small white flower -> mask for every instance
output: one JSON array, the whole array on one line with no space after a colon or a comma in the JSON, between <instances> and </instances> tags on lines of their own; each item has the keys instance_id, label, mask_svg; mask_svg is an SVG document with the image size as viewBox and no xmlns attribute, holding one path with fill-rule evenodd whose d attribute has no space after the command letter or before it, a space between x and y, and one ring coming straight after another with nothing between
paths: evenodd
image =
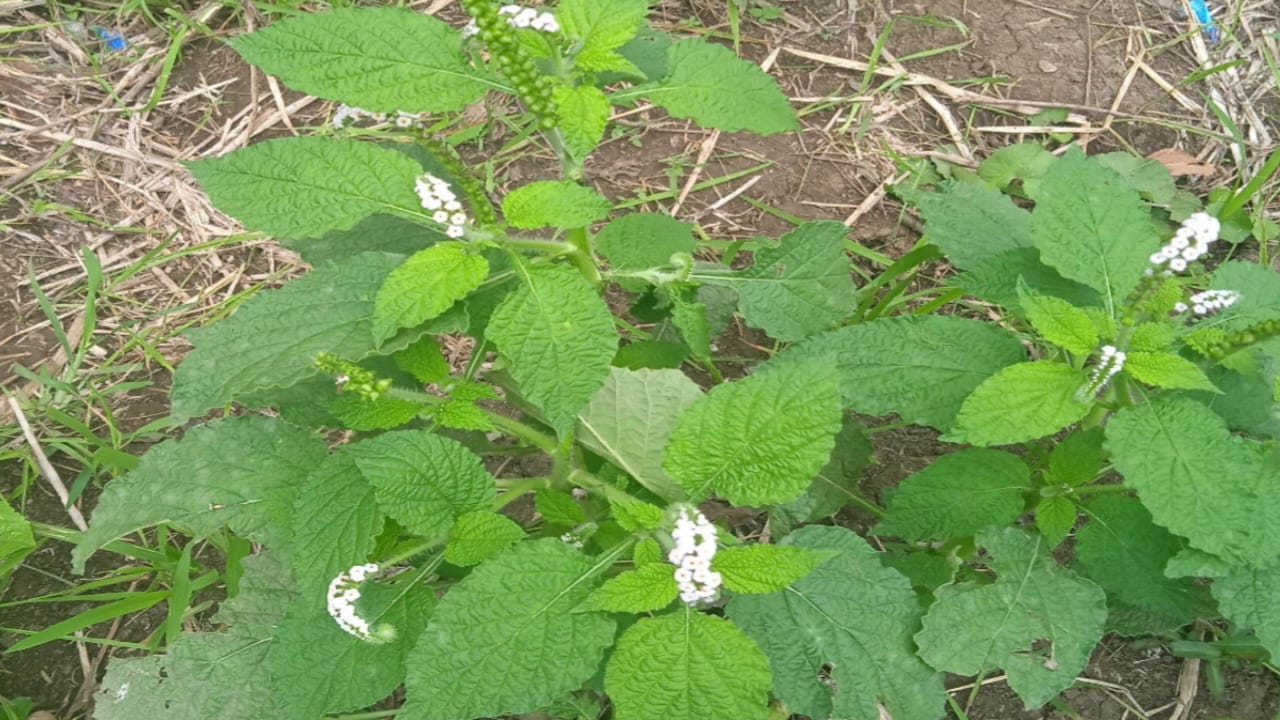
<instances>
[{"instance_id":1,"label":"small white flower","mask_svg":"<svg viewBox=\"0 0 1280 720\"><path fill-rule=\"evenodd\" d=\"M465 228L457 225L450 225L446 230L446 235L450 238L455 238L453 239L462 238L465 234Z\"/></svg>"},{"instance_id":2,"label":"small white flower","mask_svg":"<svg viewBox=\"0 0 1280 720\"><path fill-rule=\"evenodd\" d=\"M1178 314L1185 313L1188 309L1187 304L1182 302L1177 302L1174 306L1174 312Z\"/></svg>"},{"instance_id":3,"label":"small white flower","mask_svg":"<svg viewBox=\"0 0 1280 720\"><path fill-rule=\"evenodd\" d=\"M448 212L442 209L433 212L432 219L436 222L442 224L448 224L450 216Z\"/></svg>"},{"instance_id":4,"label":"small white flower","mask_svg":"<svg viewBox=\"0 0 1280 720\"><path fill-rule=\"evenodd\" d=\"M1177 258L1169 261L1169 269L1175 272L1180 272L1185 271L1188 262L1182 258Z\"/></svg>"},{"instance_id":5,"label":"small white flower","mask_svg":"<svg viewBox=\"0 0 1280 720\"><path fill-rule=\"evenodd\" d=\"M1194 262L1207 253L1211 244L1217 240L1220 229L1220 222L1209 214L1198 211L1186 219L1173 236L1158 252L1151 255L1149 259L1152 266L1160 270L1160 277L1167 277L1186 270L1190 262Z\"/></svg>"},{"instance_id":6,"label":"small white flower","mask_svg":"<svg viewBox=\"0 0 1280 720\"><path fill-rule=\"evenodd\" d=\"M691 518L688 509L681 509L671 534L675 547L667 554L668 562L677 566L674 576L679 588L681 600L691 605L714 600L722 583L720 574L711 570L711 563L716 551L716 529L699 511Z\"/></svg>"},{"instance_id":7,"label":"small white flower","mask_svg":"<svg viewBox=\"0 0 1280 720\"><path fill-rule=\"evenodd\" d=\"M359 615L355 605L361 596L359 584L379 573L380 566L374 563L353 566L334 578L330 583L327 596L327 610L342 630L365 641L373 643L385 642L390 631L379 630L376 634L371 630L370 623Z\"/></svg>"}]
</instances>

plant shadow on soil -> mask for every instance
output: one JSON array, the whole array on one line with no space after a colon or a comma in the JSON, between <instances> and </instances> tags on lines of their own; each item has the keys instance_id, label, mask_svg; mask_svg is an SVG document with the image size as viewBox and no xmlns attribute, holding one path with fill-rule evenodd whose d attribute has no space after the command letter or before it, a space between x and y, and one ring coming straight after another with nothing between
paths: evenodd
<instances>
[{"instance_id":1,"label":"plant shadow on soil","mask_svg":"<svg viewBox=\"0 0 1280 720\"><path fill-rule=\"evenodd\" d=\"M1169 20L1161 3L1111 0L1058 0L1051 8L1009 0L887 0L852 4L845 0L798 0L783 3L789 18L761 25L745 18L743 55L761 62L773 48L792 48L839 57L866 59L887 19L896 22L887 46L899 58L957 43L961 49L908 61L908 69L954 83L964 78L1009 78L997 93L1018 99L1109 108L1127 71L1126 46L1143 27ZM937 115L907 88L877 94L868 101L874 121L856 133L839 131L849 119L849 105L809 113L801 133L762 138L743 133L722 135L701 171L703 181L771 162L739 197L720 206L716 203L752 179L745 177L690 196L679 217L699 221L713 238L743 238L782 234L792 227L770 209L809 219L845 219L870 195L901 172L887 151L910 156L946 147L953 157L958 150ZM1150 710L1175 700L1183 660L1120 638L1107 637L1084 674L1123 688L1130 696L1094 686L1068 690L1062 699L1077 715L1050 708L1028 711L1002 682L984 686L967 713L972 720L1125 720L1136 717L1122 700ZM684 122L642 115L624 122L630 135L608 142L588 163L587 174L606 195L615 199L682 187L709 135ZM203 39L186 50L168 92L175 96L201 86L220 86L217 103L198 96L193 106L171 110L157 119L171 137L184 138L232 117L252 100L250 75L225 46ZM55 642L15 655L0 656L0 696L31 696L40 708L67 710L84 683L79 656L72 643ZM1226 670L1226 695L1211 699L1204 683L1184 720L1274 720L1280 700L1276 677L1264 671ZM953 447L938 442L931 430L901 429L876 435L877 460L862 483L872 499ZM780 53L773 71L793 97L848 95L859 89L860 74ZM851 237L863 246L896 257L914 245L919 234L902 223L902 209L890 200L872 204L853 224ZM67 547L56 543L40 549L15 576L4 598L29 597L64 588L70 576ZM1117 134L1096 139L1090 151L1129 147L1143 153L1191 142L1164 124L1118 119ZM1118 107L1130 116L1177 118L1183 110L1145 76L1138 76ZM0 339L9 337L31 320L29 291L17 287L24 268L0 254L0 299L26 310L0 320ZM693 16L707 26L723 26L723 3L705 0L659 2L655 19L670 28ZM85 607L46 604L0 609L0 626L43 628ZM767 340L735 323L718 342L725 355L758 357ZM39 484L28 495L27 514L37 520L66 526L66 517L56 498ZM123 622L116 637L136 641L145 638L164 619L154 611ZM983 132L963 135L976 157L1026 136ZM0 348L0 359L28 362L50 351L46 341L26 341L20 348ZM969 125L1026 125L1025 120L984 110L965 115L958 116ZM1174 82L1186 76L1176 52L1150 58L1151 67ZM523 182L546 175L549 165L535 157L512 167ZM11 495L21 478L17 464L0 464L0 491ZM872 523L866 515L847 509L835 521L864 533ZM73 250L81 241L75 233L39 233ZM929 287L948 272L943 265L921 275L920 286ZM90 567L91 573L109 570L113 557L99 553ZM966 679L949 677L948 686L962 685ZM961 31L948 18L959 19L967 30ZM270 108L270 94L257 99Z\"/></svg>"}]
</instances>

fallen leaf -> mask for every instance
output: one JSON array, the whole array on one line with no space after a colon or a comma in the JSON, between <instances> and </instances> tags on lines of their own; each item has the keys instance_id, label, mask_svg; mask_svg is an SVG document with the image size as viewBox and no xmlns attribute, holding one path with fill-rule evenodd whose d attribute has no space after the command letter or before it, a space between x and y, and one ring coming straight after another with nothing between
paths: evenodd
<instances>
[{"instance_id":1,"label":"fallen leaf","mask_svg":"<svg viewBox=\"0 0 1280 720\"><path fill-rule=\"evenodd\" d=\"M1202 162L1195 157L1183 151L1172 148L1165 148L1152 153L1146 157L1162 164L1175 176L1186 176L1190 175L1207 177L1217 174L1217 166Z\"/></svg>"}]
</instances>

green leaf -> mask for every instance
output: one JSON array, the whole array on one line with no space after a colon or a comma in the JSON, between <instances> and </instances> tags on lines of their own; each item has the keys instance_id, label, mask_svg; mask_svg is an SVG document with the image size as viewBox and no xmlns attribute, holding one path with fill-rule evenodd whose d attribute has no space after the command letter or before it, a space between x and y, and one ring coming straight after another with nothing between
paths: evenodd
<instances>
[{"instance_id":1,"label":"green leaf","mask_svg":"<svg viewBox=\"0 0 1280 720\"><path fill-rule=\"evenodd\" d=\"M722 549L713 557L712 568L721 574L725 588L735 593L764 594L780 591L808 574L830 555L794 546L756 544Z\"/></svg>"},{"instance_id":2,"label":"green leaf","mask_svg":"<svg viewBox=\"0 0 1280 720\"><path fill-rule=\"evenodd\" d=\"M648 14L649 4L648 0L563 0L557 7L556 16L566 36L582 43L574 62L576 67L589 71L618 70L617 62L622 59L615 51L634 38L641 29Z\"/></svg>"},{"instance_id":3,"label":"green leaf","mask_svg":"<svg viewBox=\"0 0 1280 720\"><path fill-rule=\"evenodd\" d=\"M1006 452L984 449L966 449L940 457L927 467L904 480L889 500L885 515L873 530L876 534L895 536L910 541L959 539L973 535L983 528L1010 523L1022 515L1025 503L1024 496L1031 486L1030 470L1020 458Z\"/></svg>"},{"instance_id":4,"label":"green leaf","mask_svg":"<svg viewBox=\"0 0 1280 720\"><path fill-rule=\"evenodd\" d=\"M685 490L690 500L703 500L712 491L736 505L761 505L789 501L801 495L829 458L841 420L835 373L830 363L812 362L795 364L765 375L755 375L733 382L718 385L681 415L666 446L663 467Z\"/></svg>"},{"instance_id":5,"label":"green leaf","mask_svg":"<svg viewBox=\"0 0 1280 720\"><path fill-rule=\"evenodd\" d=\"M625 530L632 532L657 529L664 521L664 511L656 506L624 495L617 495L609 498L609 504L615 521Z\"/></svg>"},{"instance_id":6,"label":"green leaf","mask_svg":"<svg viewBox=\"0 0 1280 720\"><path fill-rule=\"evenodd\" d=\"M747 130L763 135L767 135L799 129L799 123L787 97L783 94L776 81L755 65L739 58L728 48L695 39L685 39L673 44L668 53L670 73L663 81L637 89L652 102L665 109L674 117L692 119L700 125L732 132Z\"/></svg>"},{"instance_id":7,"label":"green leaf","mask_svg":"<svg viewBox=\"0 0 1280 720\"><path fill-rule=\"evenodd\" d=\"M1231 435L1221 417L1205 406L1187 398L1162 396L1151 402L1119 411L1108 423L1107 436L1114 466L1137 493L1156 523L1188 539L1194 548L1259 567L1280 554L1280 526L1271 521L1280 510L1280 466L1265 459L1257 445Z\"/></svg>"},{"instance_id":8,"label":"green leaf","mask_svg":"<svg viewBox=\"0 0 1280 720\"><path fill-rule=\"evenodd\" d=\"M257 416L243 416L216 421L189 431L181 439L168 440L147 451L137 468L111 482L100 496L88 530L81 534L72 553L73 570L82 574L86 557L113 539L158 523L167 523L196 536L207 536L225 527L246 538L278 548L287 545L289 520L297 489L326 456L325 442L309 432L273 419Z\"/></svg>"},{"instance_id":9,"label":"green leaf","mask_svg":"<svg viewBox=\"0 0 1280 720\"><path fill-rule=\"evenodd\" d=\"M302 594L322 596L332 579L354 565L364 563L368 558L383 527L384 519L376 504L373 488L361 473L350 453L339 451L328 456L305 479L298 490L291 513L292 551L287 557Z\"/></svg>"},{"instance_id":10,"label":"green leaf","mask_svg":"<svg viewBox=\"0 0 1280 720\"><path fill-rule=\"evenodd\" d=\"M781 238L775 246L764 242L755 252L753 265L731 277L702 276L703 282L727 284L737 290L739 297L739 310L747 323L782 341L796 341L838 324L852 311L855 297L851 263L844 251L844 238L850 230L840 222L807 222Z\"/></svg>"},{"instance_id":11,"label":"green leaf","mask_svg":"<svg viewBox=\"0 0 1280 720\"><path fill-rule=\"evenodd\" d=\"M213 202L220 209L241 221L249 229L292 238L318 238L333 230L348 230L371 214L391 212L419 218L424 214L414 189L416 177L422 174L422 167L406 154L365 142L310 136L300 136L268 140L219 157L190 162L188 167Z\"/></svg>"},{"instance_id":12,"label":"green leaf","mask_svg":"<svg viewBox=\"0 0 1280 720\"><path fill-rule=\"evenodd\" d=\"M1209 374L1210 379L1221 393L1194 393L1189 396L1201 402L1223 417L1230 428L1244 432L1255 438L1280 438L1280 415L1277 411L1277 398L1280 394L1276 392L1273 379L1254 373L1245 374L1219 366L1210 369Z\"/></svg>"},{"instance_id":13,"label":"green leaf","mask_svg":"<svg viewBox=\"0 0 1280 720\"><path fill-rule=\"evenodd\" d=\"M882 566L876 552L854 533L838 527L812 526L800 529L783 540L782 546L839 553L783 592L767 595L733 597L726 610L728 616L762 647L774 672L773 691L793 713L817 719L881 720L880 705L896 720L936 720L942 715L945 698L941 677L918 659L912 639L920 617L919 605L908 580L894 570Z\"/></svg>"},{"instance_id":14,"label":"green leaf","mask_svg":"<svg viewBox=\"0 0 1280 720\"><path fill-rule=\"evenodd\" d=\"M1091 653L1102 636L1106 617L1105 594L1094 584L1057 565L1047 553L1044 538L1008 527L986 530L977 537L978 544L988 550L997 579L991 585L953 584L938 589L937 600L924 617L922 630L915 636L923 659L938 670L974 676L1003 667L1010 685L1028 707L1039 707L1073 684L1077 675L1085 668Z\"/></svg>"},{"instance_id":15,"label":"green leaf","mask_svg":"<svg viewBox=\"0 0 1280 720\"><path fill-rule=\"evenodd\" d=\"M614 704L614 719L619 720L764 720L768 714L767 699L770 683L770 668L758 646L729 621L685 608L667 615L642 619L623 633L609 662L605 675L605 689Z\"/></svg>"},{"instance_id":16,"label":"green leaf","mask_svg":"<svg viewBox=\"0 0 1280 720\"><path fill-rule=\"evenodd\" d=\"M34 547L35 543L30 524L0 496L0 560Z\"/></svg>"},{"instance_id":17,"label":"green leaf","mask_svg":"<svg viewBox=\"0 0 1280 720\"><path fill-rule=\"evenodd\" d=\"M439 19L404 8L352 8L296 15L254 33L241 35L232 41L232 46L249 62L284 81L290 88L329 100L343 101L372 111L439 112L457 110L481 98L486 89L505 89L479 74L467 62L458 33Z\"/></svg>"},{"instance_id":18,"label":"green leaf","mask_svg":"<svg viewBox=\"0 0 1280 720\"><path fill-rule=\"evenodd\" d=\"M424 384L439 383L449 377L451 369L440 348L438 341L434 337L426 336L393 355L394 361L399 368L413 375L415 379Z\"/></svg>"},{"instance_id":19,"label":"green leaf","mask_svg":"<svg viewBox=\"0 0 1280 720\"><path fill-rule=\"evenodd\" d=\"M548 524L556 526L573 527L585 522L587 518L584 510L570 494L563 491L544 488L538 490L535 494L535 508Z\"/></svg>"},{"instance_id":20,"label":"green leaf","mask_svg":"<svg viewBox=\"0 0 1280 720\"><path fill-rule=\"evenodd\" d=\"M1019 288L1020 305L1034 328L1045 340L1079 356L1088 356L1096 350L1099 340L1094 323L1086 312L1061 299L1046 295L1033 294L1025 285Z\"/></svg>"},{"instance_id":21,"label":"green leaf","mask_svg":"<svg viewBox=\"0 0 1280 720\"><path fill-rule=\"evenodd\" d=\"M921 193L913 197L925 222L925 232L929 241L941 248L951 263L958 268L967 269L988 261L1003 252L1031 246L1031 217L1029 212L1019 207L1007 196L981 183L950 183L939 191Z\"/></svg>"},{"instance_id":22,"label":"green leaf","mask_svg":"<svg viewBox=\"0 0 1280 720\"><path fill-rule=\"evenodd\" d=\"M431 589L422 584L403 584L399 587L364 583L358 609L373 627L388 625L395 629L395 638L389 642L374 644L343 631L326 612L326 593L304 595L296 601L282 624L273 631L268 661L274 697L281 709L281 717L317 718L326 714L361 709L388 696L404 679L406 658L426 623L435 599Z\"/></svg>"},{"instance_id":23,"label":"green leaf","mask_svg":"<svg viewBox=\"0 0 1280 720\"><path fill-rule=\"evenodd\" d=\"M577 437L585 446L621 469L641 484L665 500L683 499L684 491L662 468L662 455L672 431L682 413L702 397L702 393L695 383L678 370L630 370L613 367L604 385L579 414Z\"/></svg>"},{"instance_id":24,"label":"green leaf","mask_svg":"<svg viewBox=\"0 0 1280 720\"><path fill-rule=\"evenodd\" d=\"M1259 322L1280 318L1280 274L1256 262L1232 261L1221 265L1214 272L1210 287L1219 290L1231 290L1240 294L1239 302L1219 312L1213 325L1229 332L1244 330Z\"/></svg>"},{"instance_id":25,"label":"green leaf","mask_svg":"<svg viewBox=\"0 0 1280 720\"><path fill-rule=\"evenodd\" d=\"M1137 192L1114 171L1089 158L1077 149L1072 149L1051 166L1045 176L1032 217L1032 236L1044 262L1058 270L1064 277L1086 284L1102 293L1108 311L1114 315L1116 308L1136 286L1148 264L1149 255L1159 246L1158 237L1145 204Z\"/></svg>"},{"instance_id":26,"label":"green leaf","mask_svg":"<svg viewBox=\"0 0 1280 720\"><path fill-rule=\"evenodd\" d=\"M595 574L603 568L558 540L550 538L520 543L478 566L443 598L409 658L406 681L407 703L399 715L404 720L463 720L532 711L576 689L597 671L604 649L612 643L616 624L601 613L570 613L596 588Z\"/></svg>"},{"instance_id":27,"label":"green leaf","mask_svg":"<svg viewBox=\"0 0 1280 720\"><path fill-rule=\"evenodd\" d=\"M1103 432L1097 428L1076 431L1054 447L1050 454L1045 476L1046 484L1063 484L1075 487L1090 482L1098 476L1102 468L1103 458Z\"/></svg>"},{"instance_id":28,"label":"green leaf","mask_svg":"<svg viewBox=\"0 0 1280 720\"><path fill-rule=\"evenodd\" d=\"M677 596L679 591L674 576L674 567L665 563L652 563L638 566L635 570L626 571L607 581L590 596L578 610L599 610L611 612L638 613L658 611L668 606Z\"/></svg>"},{"instance_id":29,"label":"green leaf","mask_svg":"<svg viewBox=\"0 0 1280 720\"><path fill-rule=\"evenodd\" d=\"M636 543L633 552L633 563L637 567L659 563L666 564L666 557L660 543L652 537L648 537L643 539Z\"/></svg>"},{"instance_id":30,"label":"green leaf","mask_svg":"<svg viewBox=\"0 0 1280 720\"><path fill-rule=\"evenodd\" d=\"M469 250L467 244L456 242L438 243L415 254L390 273L379 290L375 300L374 333L376 341L380 343L395 335L400 328L413 327L438 316L479 286L488 275L489 267L484 257Z\"/></svg>"},{"instance_id":31,"label":"green leaf","mask_svg":"<svg viewBox=\"0 0 1280 720\"><path fill-rule=\"evenodd\" d=\"M1127 353L1123 370L1141 382L1157 387L1220 392L1204 372L1193 362L1173 353L1165 352L1147 352L1134 351Z\"/></svg>"},{"instance_id":32,"label":"green leaf","mask_svg":"<svg viewBox=\"0 0 1280 720\"><path fill-rule=\"evenodd\" d=\"M351 258L338 265L319 268L277 290L261 291L243 303L230 318L188 334L195 348L176 369L171 399L173 416L182 422L243 396L271 388L286 387L316 374L314 356L326 351L351 360L360 360L375 348L372 326L375 297L381 284L401 258L380 253L368 253Z\"/></svg>"},{"instance_id":33,"label":"green leaf","mask_svg":"<svg viewBox=\"0 0 1280 720\"><path fill-rule=\"evenodd\" d=\"M1018 286L1020 281L1038 293L1061 298L1078 307L1089 307L1102 304L1098 292L1083 284L1063 278L1057 271L1041 262L1039 251L1034 248L1018 248L1003 252L968 267L967 271L951 280L950 284L986 301L1011 308L1019 305Z\"/></svg>"},{"instance_id":34,"label":"green leaf","mask_svg":"<svg viewBox=\"0 0 1280 720\"><path fill-rule=\"evenodd\" d=\"M414 419L424 409L419 404L393 397L381 396L372 400L353 394L346 394L333 399L330 409L334 416L339 419L346 428L359 431L372 431L396 428Z\"/></svg>"},{"instance_id":35,"label":"green leaf","mask_svg":"<svg viewBox=\"0 0 1280 720\"><path fill-rule=\"evenodd\" d=\"M573 88L563 87L557 88L554 97L556 105L557 125L572 156L581 159L587 157L597 146L603 137L612 109L608 99L600 89L590 85L581 85ZM560 10L563 15L563 5Z\"/></svg>"},{"instance_id":36,"label":"green leaf","mask_svg":"<svg viewBox=\"0 0 1280 720\"><path fill-rule=\"evenodd\" d=\"M1264 568L1238 569L1234 573L1214 580L1211 589L1223 616L1240 627L1252 629L1273 660L1280 657L1280 605L1275 601L1280 595L1280 565L1274 562Z\"/></svg>"},{"instance_id":37,"label":"green leaf","mask_svg":"<svg viewBox=\"0 0 1280 720\"><path fill-rule=\"evenodd\" d=\"M413 533L432 538L444 537L459 516L472 511L488 509L496 497L494 481L478 458L457 441L427 432L410 430L390 432L347 446L361 472L373 487L376 499L382 511Z\"/></svg>"},{"instance_id":38,"label":"green leaf","mask_svg":"<svg viewBox=\"0 0 1280 720\"><path fill-rule=\"evenodd\" d=\"M1165 322L1145 322L1134 327L1129 343L1130 351L1153 352L1159 352L1168 349L1173 343L1176 337L1176 331L1172 324Z\"/></svg>"},{"instance_id":39,"label":"green leaf","mask_svg":"<svg viewBox=\"0 0 1280 720\"><path fill-rule=\"evenodd\" d=\"M679 253L692 254L696 249L692 225L677 220L668 215L660 213L633 213L617 218L604 227L596 236L596 247L608 260L614 270L625 271L670 266L672 255Z\"/></svg>"},{"instance_id":40,"label":"green leaf","mask_svg":"<svg viewBox=\"0 0 1280 720\"><path fill-rule=\"evenodd\" d=\"M407 256L446 238L443 232L394 215L380 213L365 217L350 229L331 231L318 238L291 239L277 238L284 246L296 252L308 263L314 266L340 261L363 252L375 251Z\"/></svg>"},{"instance_id":41,"label":"green leaf","mask_svg":"<svg viewBox=\"0 0 1280 720\"><path fill-rule=\"evenodd\" d=\"M493 428L493 422L487 411L475 403L483 399L495 399L499 396L492 386L482 383L460 381L452 388L449 400L436 408L432 417L440 426L457 429L489 431Z\"/></svg>"},{"instance_id":42,"label":"green leaf","mask_svg":"<svg viewBox=\"0 0 1280 720\"><path fill-rule=\"evenodd\" d=\"M135 659L113 658L108 664L108 674L103 683L104 691L98 694L94 717L116 720L161 717L171 720L241 720L252 717L279 717L265 664L270 639L293 597L288 570L267 554L245 558L239 595L225 602L212 621L231 626L224 632L184 632L166 647L166 654Z\"/></svg>"},{"instance_id":43,"label":"green leaf","mask_svg":"<svg viewBox=\"0 0 1280 720\"><path fill-rule=\"evenodd\" d=\"M1082 372L1064 364L1048 361L1039 361L1008 366L979 385L964 402L956 419L956 427L942 438L950 442L959 442L985 446L1024 442L1051 434L1085 417L1091 406L1090 402L1082 400L1077 396L1087 379Z\"/></svg>"},{"instance_id":44,"label":"green leaf","mask_svg":"<svg viewBox=\"0 0 1280 720\"><path fill-rule=\"evenodd\" d=\"M502 207L507 221L514 227L522 229L536 229L550 227L568 229L581 228L606 217L612 209L612 204L592 189L570 181L544 181L533 182L516 189L504 197Z\"/></svg>"},{"instance_id":45,"label":"green leaf","mask_svg":"<svg viewBox=\"0 0 1280 720\"><path fill-rule=\"evenodd\" d=\"M1057 158L1037 142L1024 142L996 150L979 165L978 174L981 178L1001 189L1008 188L1014 180L1022 180L1024 194L1035 198L1041 180L1049 168Z\"/></svg>"},{"instance_id":46,"label":"green leaf","mask_svg":"<svg viewBox=\"0 0 1280 720\"><path fill-rule=\"evenodd\" d=\"M864 433L861 423L847 415L843 420L841 430L836 437L835 446L827 463L814 479L804 494L796 499L776 506L770 510L770 522L775 534L786 534L787 530L800 524L831 516L846 506L857 502L860 497L858 489L864 471L871 462L874 451L872 443Z\"/></svg>"},{"instance_id":47,"label":"green leaf","mask_svg":"<svg viewBox=\"0 0 1280 720\"><path fill-rule=\"evenodd\" d=\"M524 531L516 522L501 514L481 510L462 514L458 517L444 551L444 560L459 566L478 565L524 537Z\"/></svg>"},{"instance_id":48,"label":"green leaf","mask_svg":"<svg viewBox=\"0 0 1280 720\"><path fill-rule=\"evenodd\" d=\"M1101 154L1093 157L1098 163L1115 171L1119 174L1148 201L1157 206L1167 206L1173 201L1176 190L1174 179L1167 167L1158 161L1120 151Z\"/></svg>"},{"instance_id":49,"label":"green leaf","mask_svg":"<svg viewBox=\"0 0 1280 720\"><path fill-rule=\"evenodd\" d=\"M1078 509L1074 501L1064 496L1056 496L1043 499L1036 507L1035 512L1036 528L1048 543L1047 547L1056 548L1070 534L1074 527L1078 516Z\"/></svg>"},{"instance_id":50,"label":"green leaf","mask_svg":"<svg viewBox=\"0 0 1280 720\"><path fill-rule=\"evenodd\" d=\"M617 337L612 314L590 284L577 271L561 266L523 268L524 283L507 297L494 311L488 327L488 337L512 363L511 372L523 396L539 406L551 425L559 429L566 428L606 381L617 346Z\"/></svg>"},{"instance_id":51,"label":"green leaf","mask_svg":"<svg viewBox=\"0 0 1280 720\"><path fill-rule=\"evenodd\" d=\"M1184 624L1196 619L1196 610L1193 594L1195 587L1191 580L1166 578L1165 569L1168 562L1185 547L1185 542L1154 523L1150 514L1136 498L1112 495L1093 498L1084 507L1091 520L1078 531L1076 536L1075 557L1085 576L1126 604L1178 618Z\"/></svg>"},{"instance_id":52,"label":"green leaf","mask_svg":"<svg viewBox=\"0 0 1280 720\"><path fill-rule=\"evenodd\" d=\"M983 381L1002 368L1025 358L1025 350L1016 336L991 324L953 317L930 315L885 318L850 326L820 335L786 350L760 368L761 374L807 361L835 357L843 407L870 415L899 414L904 422L948 429L966 396Z\"/></svg>"}]
</instances>

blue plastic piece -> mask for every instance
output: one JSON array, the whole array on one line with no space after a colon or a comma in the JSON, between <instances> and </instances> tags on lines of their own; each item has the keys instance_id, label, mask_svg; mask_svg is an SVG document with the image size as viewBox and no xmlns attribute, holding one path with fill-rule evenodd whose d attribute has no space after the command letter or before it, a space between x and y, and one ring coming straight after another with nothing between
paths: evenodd
<instances>
[{"instance_id":1,"label":"blue plastic piece","mask_svg":"<svg viewBox=\"0 0 1280 720\"><path fill-rule=\"evenodd\" d=\"M1201 25L1207 40L1212 44L1218 42L1221 35L1220 30L1214 21L1208 6L1206 0L1189 0L1196 19Z\"/></svg>"},{"instance_id":2,"label":"blue plastic piece","mask_svg":"<svg viewBox=\"0 0 1280 720\"><path fill-rule=\"evenodd\" d=\"M98 26L93 26L91 29L98 38L105 42L109 50L114 51L121 51L127 49L129 45L128 41L120 33Z\"/></svg>"}]
</instances>

